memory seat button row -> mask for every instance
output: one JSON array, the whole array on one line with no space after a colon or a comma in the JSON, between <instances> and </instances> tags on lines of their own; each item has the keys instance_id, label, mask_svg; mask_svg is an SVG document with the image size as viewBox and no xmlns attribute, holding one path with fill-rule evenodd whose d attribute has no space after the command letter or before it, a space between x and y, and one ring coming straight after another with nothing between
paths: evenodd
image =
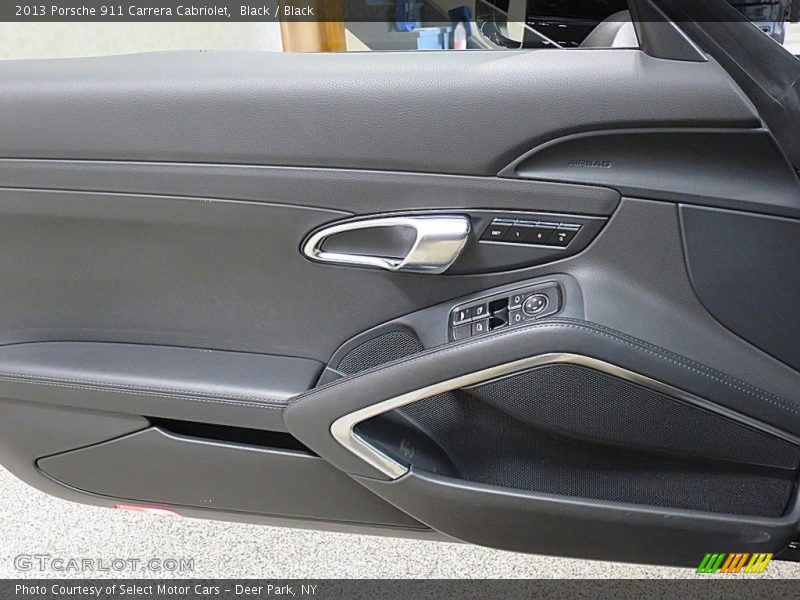
<instances>
[{"instance_id":1,"label":"memory seat button row","mask_svg":"<svg viewBox=\"0 0 800 600\"><path fill-rule=\"evenodd\" d=\"M557 247L566 247L576 236L582 227L580 224L559 222L514 220L506 219L494 219L490 225L485 229L480 239L484 241L494 241L532 245L541 245Z\"/></svg>"}]
</instances>

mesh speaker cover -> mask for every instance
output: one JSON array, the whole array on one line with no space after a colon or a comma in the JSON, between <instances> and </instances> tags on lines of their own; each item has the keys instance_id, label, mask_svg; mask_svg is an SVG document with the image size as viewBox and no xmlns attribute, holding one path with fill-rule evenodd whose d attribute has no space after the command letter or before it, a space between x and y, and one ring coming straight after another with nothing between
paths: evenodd
<instances>
[{"instance_id":1,"label":"mesh speaker cover","mask_svg":"<svg viewBox=\"0 0 800 600\"><path fill-rule=\"evenodd\" d=\"M368 340L347 353L335 368L340 372L349 375L416 353L424 349L421 343L417 337L405 330L395 330L377 336Z\"/></svg>"},{"instance_id":2,"label":"mesh speaker cover","mask_svg":"<svg viewBox=\"0 0 800 600\"><path fill-rule=\"evenodd\" d=\"M793 490L794 470L754 466L752 462L794 467L797 460L797 447L731 420L613 376L575 365L562 364L542 367L474 388L437 395L365 422L359 431L406 464L473 482L548 493L655 506L737 514L777 517L783 514ZM409 435L409 427L425 436L430 442L421 445L418 434Z\"/></svg>"},{"instance_id":3,"label":"mesh speaker cover","mask_svg":"<svg viewBox=\"0 0 800 600\"><path fill-rule=\"evenodd\" d=\"M766 465L792 469L797 466L798 448L790 443L711 412L626 380L583 366L568 364L555 364L537 368L483 385L469 392L514 417L538 427L575 438L629 447L690 454L705 458Z\"/></svg>"}]
</instances>

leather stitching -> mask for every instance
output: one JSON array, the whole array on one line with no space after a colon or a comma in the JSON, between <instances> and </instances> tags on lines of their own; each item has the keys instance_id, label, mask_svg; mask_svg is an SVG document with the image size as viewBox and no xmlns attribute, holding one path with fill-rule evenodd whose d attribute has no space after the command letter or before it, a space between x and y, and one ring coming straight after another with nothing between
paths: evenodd
<instances>
[{"instance_id":1,"label":"leather stitching","mask_svg":"<svg viewBox=\"0 0 800 600\"><path fill-rule=\"evenodd\" d=\"M364 371L355 375L343 378L289 400L287 408L299 400L312 396L337 385L341 385L360 377L366 376L388 366L401 363L410 364L429 357L446 354L478 344L488 339L499 339L506 336L531 330L549 327L563 328L581 330L613 340L667 361L702 376L754 397L765 401L783 410L800 415L793 402L732 377L638 339L624 335L604 327L591 325L583 321L560 319L533 324L528 326L496 334L492 337L475 340L467 340L445 348L432 349L418 356L396 360Z\"/></svg>"},{"instance_id":2,"label":"leather stitching","mask_svg":"<svg viewBox=\"0 0 800 600\"><path fill-rule=\"evenodd\" d=\"M172 399L177 399L208 403L239 406L272 410L283 410L286 403L276 400L252 398L253 402L237 402L235 397L230 397L229 401L225 395L213 398L205 398L178 393L173 394L168 390L158 390L137 386L129 386L129 389L123 389L104 383L94 387L87 385L76 385L82 383L92 384L97 382L87 382L71 379L56 381L40 377L36 380L30 379L26 376L8 376L11 374L0 373L0 381L8 381L14 383L18 383L70 389L81 389L85 390L116 393L139 396L145 396ZM76 384L66 383L72 381ZM159 391L164 393L153 393Z\"/></svg>"},{"instance_id":3,"label":"leather stitching","mask_svg":"<svg viewBox=\"0 0 800 600\"><path fill-rule=\"evenodd\" d=\"M665 359L725 385L777 406L771 399L781 403L780 407L796 414L800 414L795 407L796 403L712 368L649 343L645 341L611 329L601 325L592 325L599 335L615 338L628 345ZM581 324L585 322L570 319L562 319L561 322Z\"/></svg>"},{"instance_id":4,"label":"leather stitching","mask_svg":"<svg viewBox=\"0 0 800 600\"><path fill-rule=\"evenodd\" d=\"M574 320L562 319L533 324L525 327L496 334L490 338L464 341L444 348L431 349L416 356L399 359L332 382L326 385L295 397L286 402L249 396L226 396L210 398L211 394L184 390L169 390L144 386L128 385L123 389L116 384L67 378L56 380L44 377L14 373L0 373L0 380L71 389L80 389L173 399L187 399L192 401L273 410L284 410L299 400L324 392L335 386L345 384L395 364L410 364L434 356L439 356L479 344L488 339L496 339L530 330L551 327L581 330L610 339L669 362L704 377L769 403L783 410L800 415L793 402L706 366L646 342L599 325ZM248 400L254 402L239 402L235 400Z\"/></svg>"},{"instance_id":5,"label":"leather stitching","mask_svg":"<svg viewBox=\"0 0 800 600\"><path fill-rule=\"evenodd\" d=\"M41 380L58 383L61 382L67 382L101 386L102 387L153 391L158 392L184 394L195 396L202 396L214 398L228 398L238 400L249 400L270 402L283 404L284 402L277 400L262 397L237 395L220 394L175 388L157 387L144 386L137 384L117 384L112 382L98 381L80 379L61 377L58 378L21 373L7 372L0 372L0 377L16 378Z\"/></svg>"}]
</instances>

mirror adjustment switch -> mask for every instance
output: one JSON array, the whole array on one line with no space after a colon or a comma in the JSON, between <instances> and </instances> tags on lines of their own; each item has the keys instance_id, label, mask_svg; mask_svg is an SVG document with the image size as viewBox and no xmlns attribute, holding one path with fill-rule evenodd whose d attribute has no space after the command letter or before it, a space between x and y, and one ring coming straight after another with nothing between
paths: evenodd
<instances>
[{"instance_id":1,"label":"mirror adjustment switch","mask_svg":"<svg viewBox=\"0 0 800 600\"><path fill-rule=\"evenodd\" d=\"M526 298L522 305L522 312L526 315L531 316L535 316L545 311L549 304L549 300L546 294L536 293Z\"/></svg>"},{"instance_id":2,"label":"mirror adjustment switch","mask_svg":"<svg viewBox=\"0 0 800 600\"><path fill-rule=\"evenodd\" d=\"M558 227L548 242L549 245L565 247L571 242L580 230L581 226L579 225L567 225L563 224Z\"/></svg>"},{"instance_id":3,"label":"mirror adjustment switch","mask_svg":"<svg viewBox=\"0 0 800 600\"><path fill-rule=\"evenodd\" d=\"M484 231L480 239L485 241L489 241L493 240L498 241L502 239L512 225L514 221L506 221L498 219L495 219Z\"/></svg>"}]
</instances>

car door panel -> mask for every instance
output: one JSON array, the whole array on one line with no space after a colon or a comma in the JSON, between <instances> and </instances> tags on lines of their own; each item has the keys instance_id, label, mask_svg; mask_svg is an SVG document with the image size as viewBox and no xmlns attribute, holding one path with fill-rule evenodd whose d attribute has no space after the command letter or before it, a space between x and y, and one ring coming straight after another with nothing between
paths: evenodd
<instances>
[{"instance_id":1,"label":"car door panel","mask_svg":"<svg viewBox=\"0 0 800 600\"><path fill-rule=\"evenodd\" d=\"M687 264L693 287L704 306L732 331L795 369L800 368L800 358L797 352L797 340L800 333L800 315L796 309L796 301L800 293L800 274L797 267L796 250L800 244L800 222L788 219L687 206L681 206L681 215ZM737 253L726 252L723 248L737 247Z\"/></svg>"},{"instance_id":2,"label":"car door panel","mask_svg":"<svg viewBox=\"0 0 800 600\"><path fill-rule=\"evenodd\" d=\"M0 397L91 409L245 427L258 415L264 429L284 431L282 412L287 400L313 387L324 365L314 360L251 353L218 351L138 344L62 342L8 344L0 348ZM268 424L261 415L267 415Z\"/></svg>"},{"instance_id":3,"label":"car door panel","mask_svg":"<svg viewBox=\"0 0 800 600\"><path fill-rule=\"evenodd\" d=\"M652 123L656 125L750 128L760 124L752 106L724 72L713 64L655 59L637 50L582 50L578 53L544 52L474 52L456 58L445 53L275 54L236 52L181 52L65 60L6 61L0 76L0 108L5 116L0 135L15 158L85 159L309 166L482 175L492 176L537 143L571 132ZM488 130L470 125L478 120L487 122ZM58 119L53 120L53 106L59 106ZM343 146L342 139L359 140Z\"/></svg>"},{"instance_id":4,"label":"car door panel","mask_svg":"<svg viewBox=\"0 0 800 600\"><path fill-rule=\"evenodd\" d=\"M0 339L4 344L64 339L203 348L299 357L326 362L332 352L352 335L397 316L491 285L512 281L520 275L500 272L488 276L431 278L424 275L332 267L309 261L299 251L306 236L321 225L349 217L352 213L294 205L201 198L3 188L1 211L5 233L0 242L0 272L8 285L0 289L0 301L8 308L0 317Z\"/></svg>"},{"instance_id":5,"label":"car door panel","mask_svg":"<svg viewBox=\"0 0 800 600\"><path fill-rule=\"evenodd\" d=\"M418 474L412 472L400 482L377 482L368 478L360 479L366 486L444 531L449 531L464 541L515 551L552 554L582 558L602 558L627 562L666 564L694 567L708 550L709 544L715 547L742 547L754 552L773 552L776 547L785 547L796 533L797 509L793 506L787 516L775 519L733 518L728 515L708 519L689 512L673 511L668 519L662 513L619 503L583 502L553 494L539 494L477 484L465 485L463 481L422 472ZM443 514L442 506L448 506L447 515Z\"/></svg>"},{"instance_id":6,"label":"car door panel","mask_svg":"<svg viewBox=\"0 0 800 600\"><path fill-rule=\"evenodd\" d=\"M501 176L546 180L568 181L612 187L627 196L700 204L725 208L798 217L798 176L769 132L764 129L736 130L685 129L635 130L607 130L559 138L535 148L502 171ZM658 148L657 153L647 152L647 148ZM692 177L686 177L686 172L693 172ZM582 160L576 156L590 157Z\"/></svg>"},{"instance_id":7,"label":"car door panel","mask_svg":"<svg viewBox=\"0 0 800 600\"><path fill-rule=\"evenodd\" d=\"M491 204L511 210L530 210L532 206L544 211L609 216L619 203L620 193L607 187L535 181L519 181L507 178L377 170L213 164L112 161L0 159L4 187L31 189L42 187L52 190L99 191L160 196L202 197L270 203L300 207L304 206L363 214L408 210L422 210L434 207L479 209Z\"/></svg>"},{"instance_id":8,"label":"car door panel","mask_svg":"<svg viewBox=\"0 0 800 600\"><path fill-rule=\"evenodd\" d=\"M196 518L223 518L230 521L347 532L359 532L426 539L450 539L425 527L376 496L370 496L362 486L310 452L288 435L221 426L200 429L196 423L161 419L155 428L153 419L33 402L3 400L0 404L0 449L5 467L26 482L50 494L73 501L104 507L127 505L157 508ZM119 453L115 450L139 439L150 436L154 443L145 443L132 452ZM71 460L95 449L101 452L89 462ZM245 496L240 491L258 492L260 496ZM226 488L219 487L220 477L230 485ZM170 468L178 478L166 478ZM153 455L160 441L162 453ZM177 471L184 466L194 471ZM186 485L188 477L196 483ZM39 457L33 464L30 457Z\"/></svg>"},{"instance_id":9,"label":"car door panel","mask_svg":"<svg viewBox=\"0 0 800 600\"><path fill-rule=\"evenodd\" d=\"M468 541L513 550L636 561L696 564L709 547L778 552L796 537L800 373L790 344L797 325L774 263L789 261L780 249L797 243L798 181L753 105L715 60L665 60L638 50L583 51L278 56L244 53L174 53L90 59L0 63L0 281L0 458L6 468L50 493L105 506L131 501L188 515ZM469 221L466 248L446 273L433 275L320 263L302 253L309 236L330 224L399 215L406 218L444 214ZM495 220L582 227L572 246L481 240ZM732 252L754 218L766 245L747 241L748 256L739 289ZM740 315L718 307L724 296L764 289L771 296ZM457 337L452 315L479 305L494 316L468 322L469 340ZM547 310L527 312L512 299L538 295ZM746 152L725 154L731 139L751 145ZM574 147L575 138L603 142ZM728 272L722 286L710 274Z\"/></svg>"},{"instance_id":10,"label":"car door panel","mask_svg":"<svg viewBox=\"0 0 800 600\"><path fill-rule=\"evenodd\" d=\"M302 451L215 441L171 433L161 427L152 427L103 443L41 459L38 463L40 469L51 478L90 493L108 497L122 497L132 501L161 503L243 513L270 514L306 519L345 522L411 529L426 529L423 525L371 493L322 459ZM94 467L90 470L85 469L87 463Z\"/></svg>"}]
</instances>

